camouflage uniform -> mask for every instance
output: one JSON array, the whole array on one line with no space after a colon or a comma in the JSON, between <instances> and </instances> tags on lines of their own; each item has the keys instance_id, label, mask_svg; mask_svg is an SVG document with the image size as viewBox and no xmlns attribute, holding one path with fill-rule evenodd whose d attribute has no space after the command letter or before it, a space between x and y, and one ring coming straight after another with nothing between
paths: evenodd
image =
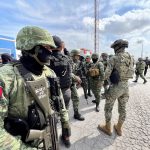
<instances>
[{"instance_id":1,"label":"camouflage uniform","mask_svg":"<svg viewBox=\"0 0 150 150\"><path fill-rule=\"evenodd\" d=\"M128 79L131 78L134 71L132 70L131 76L129 78L128 76L129 70L129 66L131 66L133 70L133 62L132 58L129 53L125 52L124 51L125 47L128 47L128 42L123 40L116 40L111 46L111 48L114 48L115 54L115 56L111 57L111 58L105 72L105 79L109 79L110 76L113 71L114 68L118 70L118 73L120 77L119 82L118 84L111 84L108 90L105 95L106 96L105 109L105 116L106 124L102 126L100 124L97 128L109 135L113 134L112 133L111 131L111 127L112 109L117 98L118 100L118 109L119 115L118 124L114 126L116 130L118 135L121 135L122 133L121 129L122 125L125 120L126 116L126 103L127 103L129 98Z\"/></svg>"},{"instance_id":2,"label":"camouflage uniform","mask_svg":"<svg viewBox=\"0 0 150 150\"><path fill-rule=\"evenodd\" d=\"M6 64L6 65L0 68L0 122L0 149L17 150L28 150L33 149L31 150L37 149L39 139L32 141L32 143L25 144L21 139L21 136L13 136L7 132L4 128L4 118L6 117L10 117L21 118L25 120L28 119L28 110L30 105L35 101L32 94L30 92L25 85L26 85L23 77L17 66L22 66L22 62L21 64L19 60L17 63L10 64ZM17 48L17 49L29 51L30 50L37 45L40 45L55 47L55 45L49 32L43 29L37 27L27 26L20 30L17 36L16 42ZM43 70L41 75L36 75L30 72L30 74L35 81L42 78L46 79L47 83L47 87L49 90L49 84L47 78L48 77L56 77L55 73L50 69L44 65L43 66ZM69 122L68 124L69 119L67 109L66 111L64 103L63 98L61 93L60 98L61 96L61 102L63 106L60 111L59 114L60 114L61 122L65 125L69 127Z\"/></svg>"},{"instance_id":3,"label":"camouflage uniform","mask_svg":"<svg viewBox=\"0 0 150 150\"><path fill-rule=\"evenodd\" d=\"M104 67L102 63L98 61L99 57L99 55L95 53L93 53L92 56L92 60L93 62L95 58L96 62L91 63L91 68L89 70L90 77L90 81L91 89L95 97L95 99L96 100L92 101L96 103L96 111L99 112L100 95L101 89L103 85L104 77ZM99 71L98 75L94 76L91 76L90 70L92 69L92 68L96 69L94 68L98 69L98 73Z\"/></svg>"},{"instance_id":4,"label":"camouflage uniform","mask_svg":"<svg viewBox=\"0 0 150 150\"><path fill-rule=\"evenodd\" d=\"M147 56L146 59L144 61L146 65L145 68L144 72L144 76L146 76L148 67L150 67L150 61Z\"/></svg>"},{"instance_id":5,"label":"camouflage uniform","mask_svg":"<svg viewBox=\"0 0 150 150\"><path fill-rule=\"evenodd\" d=\"M71 97L73 105L74 113L74 118L83 121L81 120L85 120L84 119L79 112L79 96L77 90L76 84L78 79L77 78L81 79L80 78L76 76L77 71L80 63L79 59L80 57L80 51L77 49L75 49L71 51L71 56L73 61L72 66L72 72L73 72L72 76L72 80L71 93ZM74 57L78 57L77 59Z\"/></svg>"},{"instance_id":6,"label":"camouflage uniform","mask_svg":"<svg viewBox=\"0 0 150 150\"><path fill-rule=\"evenodd\" d=\"M107 53L103 53L101 54L102 58L102 62L104 66L104 72L106 69L108 64L108 60L107 57L108 57ZM106 92L108 88L109 82L108 80L104 80L104 86L103 84L104 90L104 94Z\"/></svg>"},{"instance_id":7,"label":"camouflage uniform","mask_svg":"<svg viewBox=\"0 0 150 150\"><path fill-rule=\"evenodd\" d=\"M136 63L136 72L135 70L136 76L136 80L132 82L137 82L139 77L139 76L145 81L143 83L145 84L147 81L143 75L144 70L146 65L144 61L143 62L142 58L137 59L140 61Z\"/></svg>"},{"instance_id":8,"label":"camouflage uniform","mask_svg":"<svg viewBox=\"0 0 150 150\"><path fill-rule=\"evenodd\" d=\"M87 74L86 75L88 83L88 96L92 96L91 93L90 79L90 77L88 73L89 70L91 66L91 62L87 62L86 59L90 59L92 58L88 55L89 56L86 56L84 65L85 65L86 70Z\"/></svg>"}]
</instances>

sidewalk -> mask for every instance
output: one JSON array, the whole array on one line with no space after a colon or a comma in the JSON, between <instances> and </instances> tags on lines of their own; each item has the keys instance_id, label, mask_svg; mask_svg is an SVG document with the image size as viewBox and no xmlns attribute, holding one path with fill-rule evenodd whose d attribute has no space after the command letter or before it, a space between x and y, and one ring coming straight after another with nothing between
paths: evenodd
<instances>
[{"instance_id":1,"label":"sidewalk","mask_svg":"<svg viewBox=\"0 0 150 150\"><path fill-rule=\"evenodd\" d=\"M150 72L148 72L147 77L148 82L145 84L143 84L143 80L139 79L138 83L131 82L135 79L129 81L130 96L129 101L127 104L127 117L123 127L123 134L121 137L117 136L114 130L113 131L113 135L111 136L105 135L104 133L97 131L97 127L99 123L103 124L105 122L104 115L104 108L105 100L101 100L100 107L100 112L95 112L95 106L91 101L95 98L93 97L88 99L89 103L88 106L83 96L83 92L82 89L79 89L80 101L80 108L81 114L85 117L85 121L78 121L73 118L72 103L70 104L69 117L70 115L71 128L72 132L71 141L72 145L69 149L65 148L61 143L60 149L63 150L150 150ZM118 118L117 104L117 100L114 106L112 121L112 125L117 122ZM59 128L59 132L60 134L60 130Z\"/></svg>"}]
</instances>

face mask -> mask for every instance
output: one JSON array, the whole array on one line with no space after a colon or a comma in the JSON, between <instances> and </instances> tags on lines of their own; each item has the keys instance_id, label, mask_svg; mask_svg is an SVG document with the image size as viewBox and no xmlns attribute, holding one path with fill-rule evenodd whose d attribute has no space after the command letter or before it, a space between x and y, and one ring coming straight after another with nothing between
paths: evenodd
<instances>
[{"instance_id":1,"label":"face mask","mask_svg":"<svg viewBox=\"0 0 150 150\"><path fill-rule=\"evenodd\" d=\"M50 57L52 53L51 51L43 46L37 46L37 48L35 48L35 51L39 52L37 54L37 59L42 63L45 65L50 65ZM39 50L36 50L37 49Z\"/></svg>"},{"instance_id":2,"label":"face mask","mask_svg":"<svg viewBox=\"0 0 150 150\"><path fill-rule=\"evenodd\" d=\"M96 63L98 60L98 58L92 58L93 63Z\"/></svg>"}]
</instances>

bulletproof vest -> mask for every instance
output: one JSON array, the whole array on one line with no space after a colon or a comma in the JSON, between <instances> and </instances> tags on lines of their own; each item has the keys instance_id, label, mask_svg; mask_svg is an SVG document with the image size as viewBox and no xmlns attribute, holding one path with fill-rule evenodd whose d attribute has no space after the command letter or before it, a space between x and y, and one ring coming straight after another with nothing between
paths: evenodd
<instances>
[{"instance_id":1,"label":"bulletproof vest","mask_svg":"<svg viewBox=\"0 0 150 150\"><path fill-rule=\"evenodd\" d=\"M118 53L114 56L116 57L112 57L115 59L115 64L114 68L117 69L118 72L120 77L120 80L127 80L131 78L133 78L134 71L133 60L133 59L128 52L121 52L123 53Z\"/></svg>"},{"instance_id":2,"label":"bulletproof vest","mask_svg":"<svg viewBox=\"0 0 150 150\"><path fill-rule=\"evenodd\" d=\"M59 79L59 81L61 89L65 88L69 88L71 85L71 72L72 72L71 68L70 59L69 60L68 56L66 56L60 53L60 54L54 56L54 54L52 58L51 57L50 67L53 71L54 69L54 71Z\"/></svg>"},{"instance_id":3,"label":"bulletproof vest","mask_svg":"<svg viewBox=\"0 0 150 150\"><path fill-rule=\"evenodd\" d=\"M27 87L25 86L24 81L25 83L24 79L18 70L19 69L15 66L18 65L22 65L20 64L15 64L12 69L13 69L14 76L15 74L13 85L11 85L10 99L9 106L8 116L16 117L25 118L28 116L28 109L30 105L34 102L34 98ZM48 68L49 67L44 66L44 70L41 76L37 76L32 74L32 76L35 81L42 78L51 77L55 77L55 75L53 71ZM47 89L50 86L48 80L47 82ZM17 92L16 90L17 88Z\"/></svg>"}]
</instances>

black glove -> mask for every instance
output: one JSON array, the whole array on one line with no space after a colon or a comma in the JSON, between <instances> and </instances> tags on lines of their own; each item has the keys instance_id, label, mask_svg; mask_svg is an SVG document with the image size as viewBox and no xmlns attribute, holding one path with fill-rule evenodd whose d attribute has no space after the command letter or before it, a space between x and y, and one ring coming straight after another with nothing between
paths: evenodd
<instances>
[{"instance_id":1,"label":"black glove","mask_svg":"<svg viewBox=\"0 0 150 150\"><path fill-rule=\"evenodd\" d=\"M21 136L21 140L25 142L25 140L29 130L29 127L27 123L24 119L16 118L10 118L6 117L4 120L4 127L8 133L9 133L14 136L16 136L20 135Z\"/></svg>"}]
</instances>

